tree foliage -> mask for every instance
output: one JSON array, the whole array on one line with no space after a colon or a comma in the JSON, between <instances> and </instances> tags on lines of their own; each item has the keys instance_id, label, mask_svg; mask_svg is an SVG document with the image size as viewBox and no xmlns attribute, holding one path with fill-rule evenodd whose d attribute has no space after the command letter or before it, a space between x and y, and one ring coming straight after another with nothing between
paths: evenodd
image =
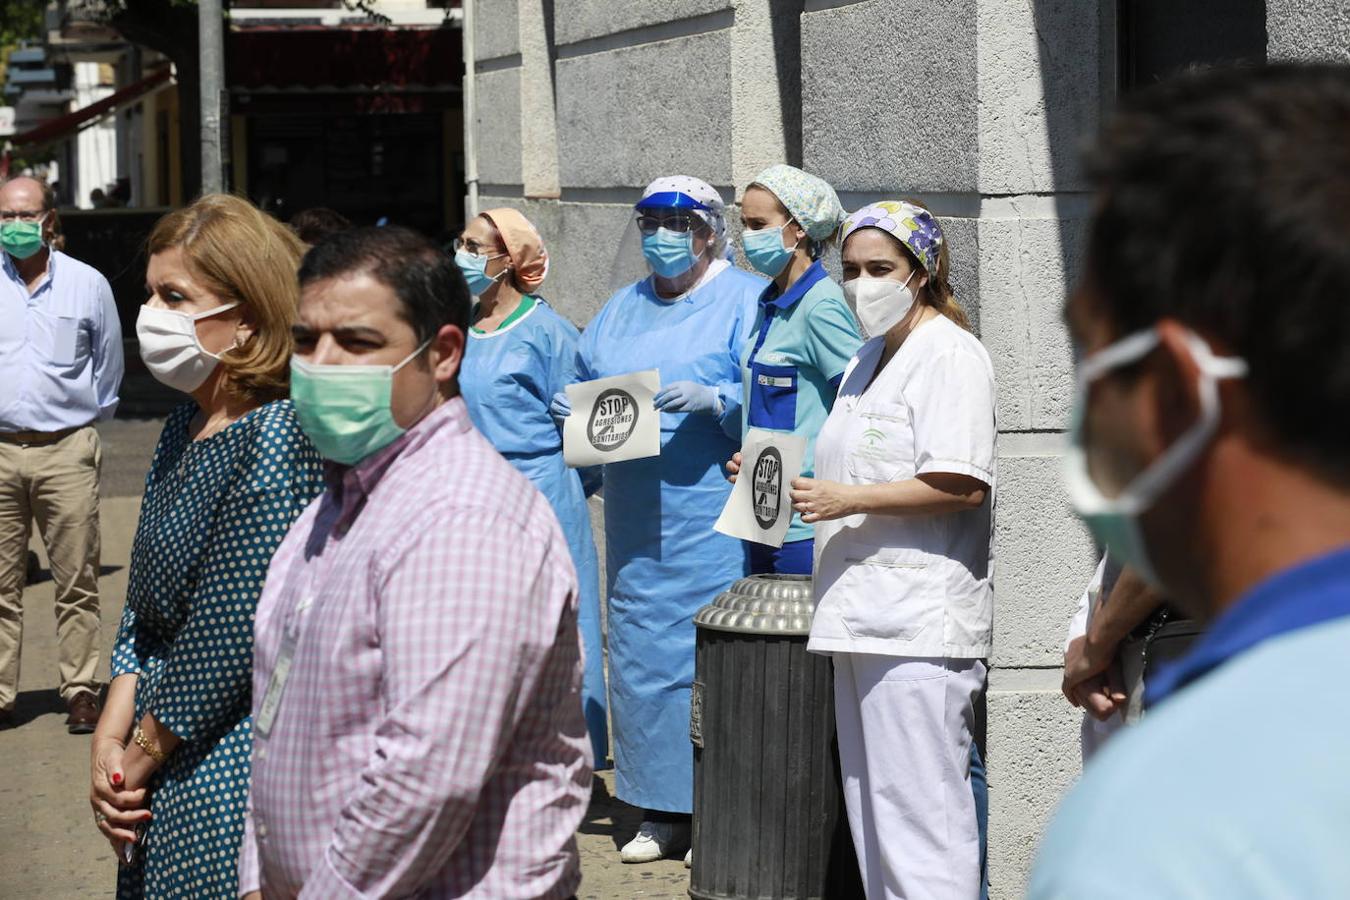
<instances>
[{"instance_id":1,"label":"tree foliage","mask_svg":"<svg viewBox=\"0 0 1350 900\"><path fill-rule=\"evenodd\" d=\"M44 5L30 0L0 0L0 83L4 80L7 67L9 53L25 41L35 41L41 37L44 18Z\"/></svg>"}]
</instances>

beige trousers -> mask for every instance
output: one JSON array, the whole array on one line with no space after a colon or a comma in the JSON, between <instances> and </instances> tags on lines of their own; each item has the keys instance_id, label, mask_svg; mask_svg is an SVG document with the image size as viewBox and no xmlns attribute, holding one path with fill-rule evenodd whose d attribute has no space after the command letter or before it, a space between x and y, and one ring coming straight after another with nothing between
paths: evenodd
<instances>
[{"instance_id":1,"label":"beige trousers","mask_svg":"<svg viewBox=\"0 0 1350 900\"><path fill-rule=\"evenodd\" d=\"M55 591L55 608L59 658L60 696L68 703L79 691L97 691L100 632L98 585L100 542L98 505L101 447L97 431L90 425L51 443L23 445L0 440L0 709L10 709L15 703L19 680L23 621L22 602L30 527L35 521L48 555Z\"/></svg>"}]
</instances>

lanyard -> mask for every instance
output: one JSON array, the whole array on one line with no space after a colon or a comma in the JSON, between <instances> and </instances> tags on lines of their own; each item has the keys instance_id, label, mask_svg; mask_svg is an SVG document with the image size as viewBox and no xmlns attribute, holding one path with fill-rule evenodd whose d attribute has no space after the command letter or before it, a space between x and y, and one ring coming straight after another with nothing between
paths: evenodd
<instances>
[{"instance_id":1,"label":"lanyard","mask_svg":"<svg viewBox=\"0 0 1350 900\"><path fill-rule=\"evenodd\" d=\"M293 663L308 612L314 601L313 578L307 586L284 625L282 644L257 716L254 723L254 730L264 738L270 735Z\"/></svg>"}]
</instances>

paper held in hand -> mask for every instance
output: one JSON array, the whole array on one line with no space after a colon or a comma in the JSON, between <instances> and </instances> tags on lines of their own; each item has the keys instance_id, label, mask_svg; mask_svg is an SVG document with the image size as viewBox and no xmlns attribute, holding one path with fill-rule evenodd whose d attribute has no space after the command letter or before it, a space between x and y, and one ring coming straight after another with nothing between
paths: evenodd
<instances>
[{"instance_id":1,"label":"paper held in hand","mask_svg":"<svg viewBox=\"0 0 1350 900\"><path fill-rule=\"evenodd\" d=\"M775 547L782 546L793 515L790 488L791 483L800 473L806 449L806 440L801 436L752 428L746 436L741 450L742 461L737 480L720 516L714 526L715 530L730 536Z\"/></svg>"},{"instance_id":2,"label":"paper held in hand","mask_svg":"<svg viewBox=\"0 0 1350 900\"><path fill-rule=\"evenodd\" d=\"M566 392L573 410L563 423L563 448L566 465L576 468L658 456L660 452L660 413L654 408L653 398L660 388L659 371L653 369L566 386Z\"/></svg>"}]
</instances>

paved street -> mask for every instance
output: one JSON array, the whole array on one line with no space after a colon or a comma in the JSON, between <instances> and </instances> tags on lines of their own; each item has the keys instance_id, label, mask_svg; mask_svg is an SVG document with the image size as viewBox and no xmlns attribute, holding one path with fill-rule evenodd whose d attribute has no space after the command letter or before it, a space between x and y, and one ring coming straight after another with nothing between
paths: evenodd
<instances>
[{"instance_id":1,"label":"paved street","mask_svg":"<svg viewBox=\"0 0 1350 900\"><path fill-rule=\"evenodd\" d=\"M110 849L94 829L88 801L88 736L68 736L63 725L65 713L58 695L52 593L44 556L42 576L25 592L25 638L16 728L0 732L0 756L6 776L0 783L0 806L5 834L0 843L0 900L58 900L113 897L115 863ZM100 429L104 441L103 560L100 588L103 602L104 673L126 590L129 556L145 473L158 435L159 420L114 421ZM608 771L597 778L593 803L579 835L584 877L580 898L686 898L687 872L679 860L643 866L623 866L616 848L636 830L639 812L612 798L613 774Z\"/></svg>"}]
</instances>

